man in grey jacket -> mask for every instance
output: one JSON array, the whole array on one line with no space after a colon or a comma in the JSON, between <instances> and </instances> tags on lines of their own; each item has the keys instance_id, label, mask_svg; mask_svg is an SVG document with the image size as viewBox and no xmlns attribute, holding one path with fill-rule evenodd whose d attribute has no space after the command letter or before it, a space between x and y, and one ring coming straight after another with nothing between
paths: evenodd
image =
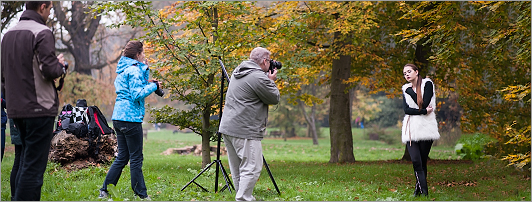
<instances>
[{"instance_id":1,"label":"man in grey jacket","mask_svg":"<svg viewBox=\"0 0 532 202\"><path fill-rule=\"evenodd\" d=\"M220 125L220 132L224 134L224 138L228 154L229 165L236 192L235 200L240 201L252 201L256 199L252 195L253 189L260 175L263 164L261 141L265 133L268 115L268 105L278 104L280 97L279 91L275 83L277 70L272 73L268 71L270 66L270 58L271 52L262 47L258 47L252 50L249 60L243 62L233 71L227 92L225 106Z\"/></svg>"},{"instance_id":2,"label":"man in grey jacket","mask_svg":"<svg viewBox=\"0 0 532 202\"><path fill-rule=\"evenodd\" d=\"M2 91L5 95L8 117L13 120L20 133L22 148L20 166L15 179L14 187L15 191L12 200L33 201L40 200L41 188L43 184L43 177L47 163L53 131L55 116L57 116L59 103L54 80L60 77L66 73L63 55L55 56L55 39L50 29L46 25L52 6L52 1L27 1L26 9L22 14L19 22L3 36L1 44L1 79Z\"/></svg>"}]
</instances>

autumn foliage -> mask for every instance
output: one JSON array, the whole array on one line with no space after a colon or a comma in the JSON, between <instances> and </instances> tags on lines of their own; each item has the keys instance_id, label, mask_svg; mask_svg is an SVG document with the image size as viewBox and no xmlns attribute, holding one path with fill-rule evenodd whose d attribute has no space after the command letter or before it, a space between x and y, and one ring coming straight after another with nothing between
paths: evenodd
<instances>
[{"instance_id":1,"label":"autumn foliage","mask_svg":"<svg viewBox=\"0 0 532 202\"><path fill-rule=\"evenodd\" d=\"M164 9L154 10L150 2L108 2L99 4L98 11L123 11L127 19L114 26L126 25L145 28L145 34L141 38L147 46L146 52L155 77L164 81L163 87L169 91L166 98L183 101L190 107L186 109L167 107L151 110L156 121L169 123L194 130L208 142L216 130L218 121L208 118L218 113L219 79L221 74L219 59L223 61L229 73L257 46L264 46L273 52L272 58L283 62L283 68L278 75L277 83L283 95L289 95L288 103L312 106L323 103L323 98L301 90L313 85L347 85L346 92L351 88L361 86L368 88L371 93L384 92L391 97L401 97L400 87L406 82L402 76L402 66L407 63L414 63L421 67L421 73L431 78L435 82L437 98L455 100L461 106L459 126L464 133L485 133L497 139L499 144L492 145L496 155L522 167L530 164L530 1L478 2L433 1L411 2L372 2L290 1L263 3L253 2L210 2L187 1L174 3ZM335 62L342 58L349 58L348 78L334 84L330 76Z\"/></svg>"}]
</instances>

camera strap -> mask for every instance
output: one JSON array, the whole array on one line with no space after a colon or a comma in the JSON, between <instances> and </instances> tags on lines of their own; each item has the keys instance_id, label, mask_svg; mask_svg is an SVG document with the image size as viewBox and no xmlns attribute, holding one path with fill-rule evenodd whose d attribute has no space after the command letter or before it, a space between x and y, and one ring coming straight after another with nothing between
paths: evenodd
<instances>
[{"instance_id":1,"label":"camera strap","mask_svg":"<svg viewBox=\"0 0 532 202\"><path fill-rule=\"evenodd\" d=\"M56 88L57 91L61 91L63 87L65 75L67 74L63 74L60 78L59 80L59 84ZM55 86L55 83L54 84Z\"/></svg>"}]
</instances>

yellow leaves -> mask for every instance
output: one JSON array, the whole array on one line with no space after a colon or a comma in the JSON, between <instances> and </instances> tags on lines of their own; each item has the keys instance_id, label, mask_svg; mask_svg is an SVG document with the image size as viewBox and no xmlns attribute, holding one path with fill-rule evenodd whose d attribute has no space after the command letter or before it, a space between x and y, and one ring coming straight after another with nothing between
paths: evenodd
<instances>
[{"instance_id":1,"label":"yellow leaves","mask_svg":"<svg viewBox=\"0 0 532 202\"><path fill-rule=\"evenodd\" d=\"M313 105L313 101L312 97L314 97L307 94L305 94L301 96L300 100L302 100L305 104L305 105L309 106L313 106L314 104Z\"/></svg>"},{"instance_id":2,"label":"yellow leaves","mask_svg":"<svg viewBox=\"0 0 532 202\"><path fill-rule=\"evenodd\" d=\"M524 85L510 86L498 91L507 94L504 94L504 99L508 101L524 101L528 103L530 103L530 99L531 89L530 83L523 86ZM524 100L526 96L527 97L528 95L528 100Z\"/></svg>"},{"instance_id":3,"label":"yellow leaves","mask_svg":"<svg viewBox=\"0 0 532 202\"><path fill-rule=\"evenodd\" d=\"M522 168L528 164L532 163L531 162L531 153L530 151L524 154L517 154L513 155L511 154L506 156L502 159L500 160L508 160L509 162L508 166L514 165L519 168Z\"/></svg>"},{"instance_id":4,"label":"yellow leaves","mask_svg":"<svg viewBox=\"0 0 532 202\"><path fill-rule=\"evenodd\" d=\"M342 83L346 84L350 84L355 83L361 80L361 78L359 77L350 77L349 79L342 82Z\"/></svg>"},{"instance_id":5,"label":"yellow leaves","mask_svg":"<svg viewBox=\"0 0 532 202\"><path fill-rule=\"evenodd\" d=\"M158 11L159 17L162 18L168 18L169 15L176 12L174 11L173 7L167 7L169 6L165 7L165 9L162 9Z\"/></svg>"},{"instance_id":6,"label":"yellow leaves","mask_svg":"<svg viewBox=\"0 0 532 202\"><path fill-rule=\"evenodd\" d=\"M417 42L418 41L424 37L424 36L420 30L412 29L408 30L403 30L396 34L394 35L397 36L402 36L403 38L400 42L407 40L412 44L416 44Z\"/></svg>"}]
</instances>

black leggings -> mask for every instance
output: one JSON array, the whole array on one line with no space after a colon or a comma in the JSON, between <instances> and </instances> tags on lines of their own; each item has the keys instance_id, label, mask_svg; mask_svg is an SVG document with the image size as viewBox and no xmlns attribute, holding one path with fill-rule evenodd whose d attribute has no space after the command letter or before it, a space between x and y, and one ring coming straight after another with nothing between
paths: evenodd
<instances>
[{"instance_id":1,"label":"black leggings","mask_svg":"<svg viewBox=\"0 0 532 202\"><path fill-rule=\"evenodd\" d=\"M410 155L413 165L414 171L424 171L425 175L427 174L427 162L428 156L430 152L432 144L433 144L433 140L424 140L422 141L416 141L408 142L406 143L408 151Z\"/></svg>"}]
</instances>

